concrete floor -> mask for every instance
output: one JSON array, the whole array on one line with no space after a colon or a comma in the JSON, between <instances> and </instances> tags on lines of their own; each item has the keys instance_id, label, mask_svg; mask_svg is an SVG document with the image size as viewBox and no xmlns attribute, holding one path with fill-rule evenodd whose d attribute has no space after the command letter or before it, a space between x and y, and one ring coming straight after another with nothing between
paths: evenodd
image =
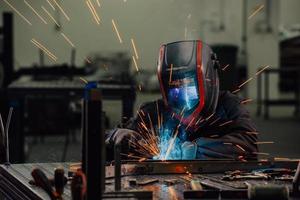
<instances>
[{"instance_id":1,"label":"concrete floor","mask_svg":"<svg viewBox=\"0 0 300 200\"><path fill-rule=\"evenodd\" d=\"M255 117L256 103L250 103L247 107L251 114L253 119L257 126L260 132L259 137L259 141L274 141L274 144L268 144L260 145L260 151L271 154L269 156L279 157L300 158L300 118L293 117L293 107L271 107L271 118L267 120ZM43 142L32 143L33 139L31 138L27 138L27 143L26 148L28 151L28 155L27 162L54 162L61 161L62 153L64 149L65 139L63 136L59 137L46 137ZM116 125L120 121L121 104L117 101L104 102L104 109L109 117L112 125ZM80 135L76 133L77 142L70 142L66 152L66 161L79 161L81 152ZM136 110L141 103L158 98L160 94L137 93Z\"/></svg>"}]
</instances>

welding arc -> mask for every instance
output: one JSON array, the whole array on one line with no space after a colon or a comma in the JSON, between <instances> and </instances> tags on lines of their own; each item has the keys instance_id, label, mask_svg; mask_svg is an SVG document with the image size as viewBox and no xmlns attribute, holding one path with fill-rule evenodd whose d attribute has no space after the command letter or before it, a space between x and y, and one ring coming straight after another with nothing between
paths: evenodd
<instances>
[{"instance_id":1,"label":"welding arc","mask_svg":"<svg viewBox=\"0 0 300 200\"><path fill-rule=\"evenodd\" d=\"M34 39L32 39L31 42L37 46L37 47L43 51L51 58L55 61L57 61L57 57L53 54L45 47L37 41Z\"/></svg>"},{"instance_id":2,"label":"welding arc","mask_svg":"<svg viewBox=\"0 0 300 200\"><path fill-rule=\"evenodd\" d=\"M60 25L48 11L47 9L46 9L42 6L41 8L43 9L53 22L59 27L60 27Z\"/></svg>"},{"instance_id":3,"label":"welding arc","mask_svg":"<svg viewBox=\"0 0 300 200\"><path fill-rule=\"evenodd\" d=\"M18 15L30 25L32 25L32 23L23 15L13 6L6 0L2 0L8 5L9 5L9 7L15 11Z\"/></svg>"},{"instance_id":4,"label":"welding arc","mask_svg":"<svg viewBox=\"0 0 300 200\"><path fill-rule=\"evenodd\" d=\"M100 23L100 19L96 11L96 10L93 5L90 1L91 0L87 0L86 3L90 10L91 14L92 14L94 19L99 26Z\"/></svg>"},{"instance_id":5,"label":"welding arc","mask_svg":"<svg viewBox=\"0 0 300 200\"><path fill-rule=\"evenodd\" d=\"M35 15L39 17L44 24L48 24L47 23L39 13L25 0L24 1L24 2L35 14Z\"/></svg>"},{"instance_id":6,"label":"welding arc","mask_svg":"<svg viewBox=\"0 0 300 200\"><path fill-rule=\"evenodd\" d=\"M179 131L178 131L180 124L179 124L176 129L175 132L174 136L171 138L169 146L166 152L166 154L163 160L166 160L170 153L173 147L175 141L177 137Z\"/></svg>"},{"instance_id":7,"label":"welding arc","mask_svg":"<svg viewBox=\"0 0 300 200\"><path fill-rule=\"evenodd\" d=\"M112 20L112 24L114 29L116 33L120 43L123 43L122 39L119 32L115 22L113 18Z\"/></svg>"},{"instance_id":8,"label":"welding arc","mask_svg":"<svg viewBox=\"0 0 300 200\"><path fill-rule=\"evenodd\" d=\"M56 1L57 0L52 0L59 9L63 14L68 21L70 21L70 19L68 15L67 15L63 9Z\"/></svg>"}]
</instances>

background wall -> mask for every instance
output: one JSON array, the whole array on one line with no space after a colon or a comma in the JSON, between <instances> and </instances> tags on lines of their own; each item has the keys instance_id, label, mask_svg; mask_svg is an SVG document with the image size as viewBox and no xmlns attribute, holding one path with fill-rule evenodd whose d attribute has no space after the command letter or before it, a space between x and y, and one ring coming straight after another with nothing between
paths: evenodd
<instances>
[{"instance_id":1,"label":"background wall","mask_svg":"<svg viewBox=\"0 0 300 200\"><path fill-rule=\"evenodd\" d=\"M15 62L17 69L20 65L25 66L38 62L38 50L30 41L33 37L42 43L58 57L58 63L69 62L71 46L61 37L60 32L65 33L75 44L77 51L76 65L83 65L85 57L92 52L131 51L130 39L134 38L140 55L139 64L141 69L155 70L158 50L161 43L186 39L201 39L210 44L217 43L225 43L241 45L243 2L247 2L247 17L258 5L267 4L267 0L166 0L100 0L101 8L97 6L96 0L91 0L95 6L101 18L101 25L96 25L84 0L60 0L61 5L72 20L67 21L61 13L60 19L62 26L61 31L56 31L53 23L41 8L42 5L55 16L55 12L49 5L46 0L27 0L45 19L49 23L46 25L27 7L23 1L7 0L12 4L25 16L32 22L32 27L15 14ZM269 0L270 6L272 32L257 31L265 19L266 7L252 19L247 21L248 53L247 64L248 62L249 77L253 75L259 67L266 65L278 66L278 25L299 22L300 15L297 9L300 5L300 0ZM116 21L124 43L120 44L112 28L111 18ZM248 86L249 90L249 96L256 98L256 82L252 81ZM273 89L272 95L277 97L277 77L272 77ZM11 9L1 0L0 5L0 12ZM224 22L224 30L219 29ZM54 63L50 59L46 63Z\"/></svg>"}]
</instances>

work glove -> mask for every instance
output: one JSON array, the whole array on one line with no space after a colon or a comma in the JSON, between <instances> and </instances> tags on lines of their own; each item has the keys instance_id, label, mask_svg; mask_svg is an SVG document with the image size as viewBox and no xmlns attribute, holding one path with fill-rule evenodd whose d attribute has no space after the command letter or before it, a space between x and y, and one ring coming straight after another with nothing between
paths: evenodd
<instances>
[{"instance_id":1,"label":"work glove","mask_svg":"<svg viewBox=\"0 0 300 200\"><path fill-rule=\"evenodd\" d=\"M110 148L113 148L115 144L117 144L121 145L121 152L125 154L127 154L133 152L134 152L134 148L130 148L133 146L130 144L134 143L133 144L137 141L139 137L139 133L138 133L135 131L129 129L119 128L114 130L113 130L106 135L106 145L110 146Z\"/></svg>"},{"instance_id":2,"label":"work glove","mask_svg":"<svg viewBox=\"0 0 300 200\"><path fill-rule=\"evenodd\" d=\"M195 142L185 141L181 146L182 156L182 160L191 160L196 159L197 148L197 144Z\"/></svg>"},{"instance_id":3,"label":"work glove","mask_svg":"<svg viewBox=\"0 0 300 200\"><path fill-rule=\"evenodd\" d=\"M202 138L198 138L195 142L197 145L197 149L196 158L199 159L233 159L237 160L243 153L242 151L232 144L228 144L224 143L225 142L220 139L215 139L200 137Z\"/></svg>"}]
</instances>

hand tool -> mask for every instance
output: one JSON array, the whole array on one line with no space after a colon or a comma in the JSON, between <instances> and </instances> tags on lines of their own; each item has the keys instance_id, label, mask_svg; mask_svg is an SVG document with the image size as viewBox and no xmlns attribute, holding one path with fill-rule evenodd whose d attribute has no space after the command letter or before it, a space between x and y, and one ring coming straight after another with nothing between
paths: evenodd
<instances>
[{"instance_id":1,"label":"hand tool","mask_svg":"<svg viewBox=\"0 0 300 200\"><path fill-rule=\"evenodd\" d=\"M74 174L73 179L71 183L71 190L72 200L84 200L86 193L87 186L86 177L82 171L79 170Z\"/></svg>"},{"instance_id":2,"label":"hand tool","mask_svg":"<svg viewBox=\"0 0 300 200\"><path fill-rule=\"evenodd\" d=\"M31 173L32 176L34 180L36 186L40 187L50 196L51 200L61 199L60 198L60 197L53 189L49 180L45 174L44 173L44 172L37 168L35 168Z\"/></svg>"}]
</instances>

